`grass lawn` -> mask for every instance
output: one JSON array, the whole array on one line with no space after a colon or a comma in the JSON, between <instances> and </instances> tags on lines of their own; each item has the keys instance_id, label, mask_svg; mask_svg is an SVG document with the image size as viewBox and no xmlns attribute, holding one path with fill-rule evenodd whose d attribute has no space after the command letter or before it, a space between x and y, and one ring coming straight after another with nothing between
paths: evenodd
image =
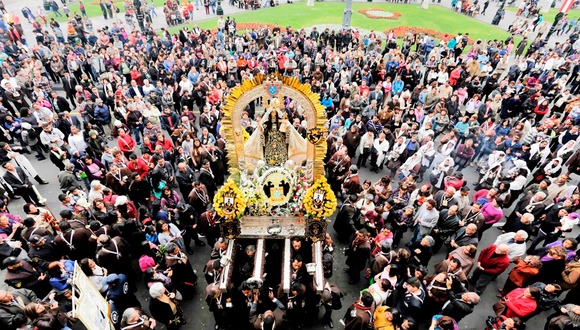
<instances>
[{"instance_id":1,"label":"grass lawn","mask_svg":"<svg viewBox=\"0 0 580 330\"><path fill-rule=\"evenodd\" d=\"M551 23L553 22L556 15L559 11L559 5L558 3L557 8L551 8L548 13L543 13L544 21L550 22ZM580 10L576 9L573 9L568 12L568 15L569 19L574 18L579 18L580 16ZM518 12L518 8L510 7L505 9L514 12Z\"/></svg>"},{"instance_id":2,"label":"grass lawn","mask_svg":"<svg viewBox=\"0 0 580 330\"><path fill-rule=\"evenodd\" d=\"M88 18L92 17L103 16L98 0L92 0L90 1L84 1L85 8ZM54 17L57 22L63 22L68 20L64 15L62 3L58 1L59 6L59 10L63 15L62 17L58 17L51 11L47 11L47 17L49 20ZM66 4L70 10L71 17L73 17L75 12L78 12L80 15L79 2L75 2L74 4ZM114 0L114 5L121 10L120 14L125 13L123 0ZM155 7L163 6L166 0L154 0ZM124 21L124 17L120 18ZM34 12L36 16L36 11L34 11Z\"/></svg>"},{"instance_id":3,"label":"grass lawn","mask_svg":"<svg viewBox=\"0 0 580 330\"><path fill-rule=\"evenodd\" d=\"M374 3L353 3L352 26L370 30L383 31L399 26L420 27L453 34L460 32L469 32L472 39L489 39L504 38L508 36L507 32L487 24L438 6L430 6L428 10L421 9L419 5ZM345 4L341 2L316 2L314 7L307 7L305 2L298 2L291 5L287 5L236 14L232 15L237 22L254 23L266 23L277 24L282 27L291 26L295 29L323 24L341 24ZM371 19L357 10L377 8L391 12L400 12L401 16L397 20L379 19ZM199 22L200 28L216 28L217 18ZM172 33L178 31L179 27L169 29Z\"/></svg>"}]
</instances>

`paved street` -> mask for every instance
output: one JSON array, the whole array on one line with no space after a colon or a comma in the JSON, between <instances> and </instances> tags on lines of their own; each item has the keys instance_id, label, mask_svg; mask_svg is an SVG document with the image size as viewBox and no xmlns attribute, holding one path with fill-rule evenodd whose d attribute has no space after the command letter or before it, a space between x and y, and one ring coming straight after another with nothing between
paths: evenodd
<instances>
[{"instance_id":1,"label":"paved street","mask_svg":"<svg viewBox=\"0 0 580 330\"><path fill-rule=\"evenodd\" d=\"M199 273L199 283L198 294L193 300L184 303L185 313L189 323L181 329L213 329L214 323L213 318L204 301L203 293L205 286L205 281L201 273L204 265L209 257L210 247L194 247L195 252L192 259L195 268ZM359 291L365 287L362 281L359 285L349 285L347 276L343 271L345 258L340 249L335 253L334 275L331 280L342 290L345 295L343 302L343 310L334 312L333 317L336 328L340 328L338 319L342 317L347 307L356 299ZM497 290L504 283L507 272L490 285L482 297L482 302L476 309L474 313L463 320L460 325L459 329L484 329L487 315L493 315L491 305L497 300L496 296ZM48 200L47 204L54 213L59 214L60 206L56 197L61 194L56 177L58 169L49 161L39 162L31 156L31 161L43 179L50 182L50 185L38 186L39 191ZM9 11L13 11L19 14L21 6L37 7L41 2L37 0L6 0L5 4ZM479 247L484 247L492 243L501 232L495 228L491 228L484 235ZM545 317L549 313L544 313L534 318L528 322L528 329L540 329L544 327ZM478 15L476 19L489 23L493 17L498 6L498 2L492 2L488 8L486 17ZM166 26L162 11L159 7L156 12L160 15L154 19L153 25L156 30ZM515 12L506 11L506 17L500 22L500 27L506 29L509 24L515 20ZM370 173L367 169L361 169L361 179L370 179L374 182L380 178L381 174ZM91 18L95 29L111 24L112 20L105 20L101 17ZM15 200L10 205L10 210L15 213L22 214L23 200ZM477 176L473 169L467 169L463 171L468 182L472 183L477 180ZM222 3L225 15L234 14L242 10L231 6L227 3ZM215 17L215 15L206 16L202 10L197 10L194 16L194 21L199 21ZM145 298L148 296L142 285L138 294L145 308L148 304ZM28 40L34 40L29 24L23 20ZM439 261L444 257L445 253L441 252L433 257L431 265ZM563 36L557 37L553 36L551 40L552 44L557 41L561 42L565 40ZM451 0L443 0L440 5L449 8ZM411 236L409 232L403 241L407 242ZM311 329L326 329L326 326L318 326ZM577 177L573 177L571 184L577 183ZM578 234L576 227L574 233L569 235L573 237ZM334 235L331 224L329 224L330 232ZM283 6L293 6L281 1ZM470 31L468 25L464 32ZM344 247L337 243L340 248Z\"/></svg>"}]
</instances>

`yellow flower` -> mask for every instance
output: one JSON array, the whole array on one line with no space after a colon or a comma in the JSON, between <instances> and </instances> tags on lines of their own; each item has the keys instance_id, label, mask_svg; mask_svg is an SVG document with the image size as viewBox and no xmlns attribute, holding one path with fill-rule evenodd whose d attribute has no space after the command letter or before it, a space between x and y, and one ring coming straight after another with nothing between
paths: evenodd
<instances>
[{"instance_id":1,"label":"yellow flower","mask_svg":"<svg viewBox=\"0 0 580 330\"><path fill-rule=\"evenodd\" d=\"M218 215L227 219L234 219L240 217L244 212L246 208L247 202L246 197L233 180L229 179L218 191L214 198L213 203L215 211ZM231 214L226 214L223 210L224 198L224 194L233 195L235 196L235 202L233 206L234 210Z\"/></svg>"}]
</instances>

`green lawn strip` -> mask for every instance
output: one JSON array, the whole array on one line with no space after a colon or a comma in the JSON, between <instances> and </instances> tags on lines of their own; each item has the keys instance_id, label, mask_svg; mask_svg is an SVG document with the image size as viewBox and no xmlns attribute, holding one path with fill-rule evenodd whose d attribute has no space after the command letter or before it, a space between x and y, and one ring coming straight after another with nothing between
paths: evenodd
<instances>
[{"instance_id":1,"label":"green lawn strip","mask_svg":"<svg viewBox=\"0 0 580 330\"><path fill-rule=\"evenodd\" d=\"M354 3L353 7L352 26L382 32L398 26L415 26L453 34L460 32L468 32L473 40L481 39L503 39L509 36L507 32L487 24L438 6L432 6L427 10L421 9L419 5L368 3ZM238 22L251 23L264 23L277 24L282 27L291 26L295 29L317 25L330 24L341 24L345 3L315 3L314 7L307 7L303 1L292 5L287 5L230 15ZM398 20L372 19L358 12L359 9L377 8L391 12L400 12L402 16ZM217 18L197 22L200 27L206 29L214 29L217 24ZM176 33L182 26L168 28L171 33Z\"/></svg>"}]
</instances>

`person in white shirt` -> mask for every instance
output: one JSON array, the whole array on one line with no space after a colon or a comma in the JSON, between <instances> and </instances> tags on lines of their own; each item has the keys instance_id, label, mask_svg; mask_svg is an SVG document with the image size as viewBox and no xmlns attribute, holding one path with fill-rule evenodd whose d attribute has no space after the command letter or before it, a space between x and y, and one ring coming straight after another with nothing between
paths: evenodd
<instances>
[{"instance_id":1,"label":"person in white shirt","mask_svg":"<svg viewBox=\"0 0 580 330\"><path fill-rule=\"evenodd\" d=\"M191 94L193 90L194 87L192 83L188 80L186 75L182 75L181 77L181 81L179 82L180 90L181 90L180 95L182 95L187 91Z\"/></svg>"},{"instance_id":2,"label":"person in white shirt","mask_svg":"<svg viewBox=\"0 0 580 330\"><path fill-rule=\"evenodd\" d=\"M494 245L498 246L501 244L505 244L509 247L508 252L508 256L511 262L517 262L526 252L526 245L525 243L528 237L528 233L523 230L519 230L516 232L509 232L498 236L494 244Z\"/></svg>"},{"instance_id":3,"label":"person in white shirt","mask_svg":"<svg viewBox=\"0 0 580 330\"><path fill-rule=\"evenodd\" d=\"M151 85L148 79L144 79L142 88L143 92L145 95L146 96L150 95L151 92L156 90L155 86Z\"/></svg>"},{"instance_id":4,"label":"person in white shirt","mask_svg":"<svg viewBox=\"0 0 580 330\"><path fill-rule=\"evenodd\" d=\"M71 126L71 133L68 138L68 142L71 147L76 149L81 152L85 152L88 146L81 131L75 126Z\"/></svg>"},{"instance_id":5,"label":"person in white shirt","mask_svg":"<svg viewBox=\"0 0 580 330\"><path fill-rule=\"evenodd\" d=\"M40 135L41 143L48 147L51 144L55 144L59 147L62 147L65 143L64 139L65 137L63 133L57 128L53 128L50 123L44 123L43 126L43 130Z\"/></svg>"}]
</instances>

